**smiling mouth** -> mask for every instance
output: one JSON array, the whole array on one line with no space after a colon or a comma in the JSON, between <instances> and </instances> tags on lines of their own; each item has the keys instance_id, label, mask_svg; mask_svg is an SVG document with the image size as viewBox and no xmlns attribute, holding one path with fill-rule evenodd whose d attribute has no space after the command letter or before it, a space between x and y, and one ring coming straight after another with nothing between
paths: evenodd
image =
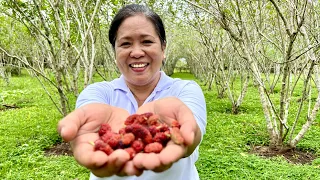
<instances>
[{"instance_id":1,"label":"smiling mouth","mask_svg":"<svg viewBox=\"0 0 320 180\"><path fill-rule=\"evenodd\" d=\"M129 66L132 68L144 68L148 66L150 64L148 63L138 63L134 64L130 64Z\"/></svg>"}]
</instances>

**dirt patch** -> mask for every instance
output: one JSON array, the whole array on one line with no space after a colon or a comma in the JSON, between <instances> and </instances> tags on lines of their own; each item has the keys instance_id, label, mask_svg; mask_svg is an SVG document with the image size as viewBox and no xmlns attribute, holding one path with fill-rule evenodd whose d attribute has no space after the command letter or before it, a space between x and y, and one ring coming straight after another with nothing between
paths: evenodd
<instances>
[{"instance_id":1,"label":"dirt patch","mask_svg":"<svg viewBox=\"0 0 320 180\"><path fill-rule=\"evenodd\" d=\"M11 105L7 104L4 104L0 105L0 111L5 111L10 109L14 109L21 108L19 107L14 104Z\"/></svg>"},{"instance_id":2,"label":"dirt patch","mask_svg":"<svg viewBox=\"0 0 320 180\"><path fill-rule=\"evenodd\" d=\"M311 164L313 160L317 158L315 155L309 152L305 152L295 149L286 148L278 149L271 149L267 146L254 146L250 152L251 153L256 154L267 158L276 157L282 156L284 159L290 163L295 164Z\"/></svg>"},{"instance_id":3,"label":"dirt patch","mask_svg":"<svg viewBox=\"0 0 320 180\"><path fill-rule=\"evenodd\" d=\"M70 144L65 142L62 142L62 143L54 145L54 146L50 148L45 150L45 155L50 156L57 156L62 155L69 156L73 156L73 155Z\"/></svg>"}]
</instances>

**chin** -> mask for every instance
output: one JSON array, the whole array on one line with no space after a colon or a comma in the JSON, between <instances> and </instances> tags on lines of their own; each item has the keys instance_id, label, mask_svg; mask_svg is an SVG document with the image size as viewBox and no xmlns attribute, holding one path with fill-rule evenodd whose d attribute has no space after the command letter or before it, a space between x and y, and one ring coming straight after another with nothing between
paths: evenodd
<instances>
[{"instance_id":1,"label":"chin","mask_svg":"<svg viewBox=\"0 0 320 180\"><path fill-rule=\"evenodd\" d=\"M137 86L143 86L148 84L152 81L148 80L149 81L143 80L144 81L140 80L135 80L137 81L132 81L132 85L133 84Z\"/></svg>"},{"instance_id":2,"label":"chin","mask_svg":"<svg viewBox=\"0 0 320 180\"><path fill-rule=\"evenodd\" d=\"M144 77L139 77L128 79L126 79L129 83L137 86L142 86L152 83L154 81L156 81L156 76L157 78L156 74L149 74L148 76L144 75Z\"/></svg>"}]
</instances>

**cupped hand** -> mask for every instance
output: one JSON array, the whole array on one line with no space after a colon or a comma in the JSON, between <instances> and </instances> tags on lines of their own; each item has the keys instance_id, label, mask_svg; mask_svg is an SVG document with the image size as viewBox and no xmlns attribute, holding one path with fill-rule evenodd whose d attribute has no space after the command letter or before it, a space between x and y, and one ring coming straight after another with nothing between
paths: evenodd
<instances>
[{"instance_id":1,"label":"cupped hand","mask_svg":"<svg viewBox=\"0 0 320 180\"><path fill-rule=\"evenodd\" d=\"M161 120L166 123L170 125L172 120L177 120L181 126L180 131L184 139L184 145L176 145L173 141L169 141L166 147L158 154L150 153L151 154L144 153L140 153L135 156L133 160L133 164L140 169L145 169L152 170L156 172L161 172L166 170L172 166L172 164L180 159L191 155L200 142L201 138L201 132L197 124L194 116L192 112L182 101L174 97L170 97L161 99L145 104L138 109L137 114L141 114L147 112L151 112L159 115Z\"/></svg>"},{"instance_id":2,"label":"cupped hand","mask_svg":"<svg viewBox=\"0 0 320 180\"><path fill-rule=\"evenodd\" d=\"M58 125L58 131L61 136L66 142L70 142L75 160L81 165L91 170L92 173L99 177L105 177L115 175L123 176L130 175L140 175L143 171L136 168L130 160L129 154L125 151L120 149L115 151L108 156L103 151L94 151L92 143L99 139L98 131L102 123L108 123L116 133L122 127L125 120L129 115L129 114L126 110L104 104L95 103L93 104L89 104L81 107L72 112L60 121Z\"/></svg>"}]
</instances>

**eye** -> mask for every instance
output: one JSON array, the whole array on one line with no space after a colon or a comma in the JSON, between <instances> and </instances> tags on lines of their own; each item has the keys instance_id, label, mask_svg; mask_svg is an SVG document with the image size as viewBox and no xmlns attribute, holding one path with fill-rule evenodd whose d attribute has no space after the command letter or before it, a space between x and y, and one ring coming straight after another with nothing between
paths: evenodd
<instances>
[{"instance_id":1,"label":"eye","mask_svg":"<svg viewBox=\"0 0 320 180\"><path fill-rule=\"evenodd\" d=\"M124 42L119 45L122 47L126 47L130 45L130 43L128 42Z\"/></svg>"},{"instance_id":2,"label":"eye","mask_svg":"<svg viewBox=\"0 0 320 180\"><path fill-rule=\"evenodd\" d=\"M143 40L143 44L152 44L153 42L154 41L148 40Z\"/></svg>"}]
</instances>

